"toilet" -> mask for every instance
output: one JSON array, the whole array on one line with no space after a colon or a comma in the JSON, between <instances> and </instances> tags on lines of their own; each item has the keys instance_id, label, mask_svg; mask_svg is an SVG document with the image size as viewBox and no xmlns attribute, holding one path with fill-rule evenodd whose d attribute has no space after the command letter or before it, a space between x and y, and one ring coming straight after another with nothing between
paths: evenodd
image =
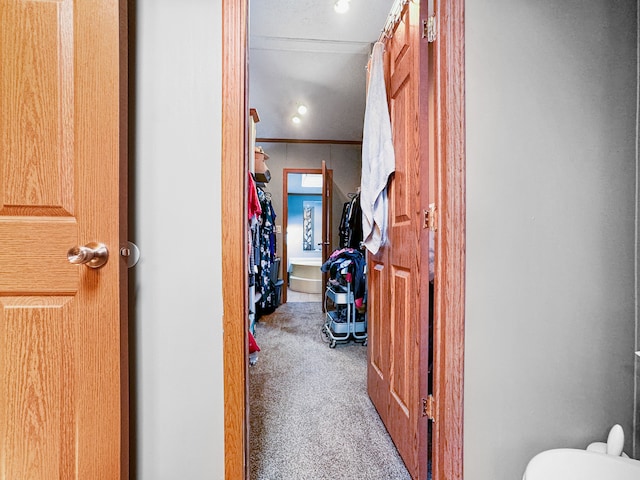
<instances>
[{"instance_id":1,"label":"toilet","mask_svg":"<svg viewBox=\"0 0 640 480\"><path fill-rule=\"evenodd\" d=\"M638 480L640 476L640 461L618 456L609 455L591 451L575 449L555 449L542 452L534 457L529 463L522 480L603 480L607 479L624 480Z\"/></svg>"},{"instance_id":2,"label":"toilet","mask_svg":"<svg viewBox=\"0 0 640 480\"><path fill-rule=\"evenodd\" d=\"M523 476L523 480L600 480L604 479L627 480L640 480L640 461L631 459L622 451L624 443L624 434L621 425L614 425L609 433L607 442L595 442L590 444L586 450L562 448L545 451L535 456L529 463Z\"/></svg>"}]
</instances>

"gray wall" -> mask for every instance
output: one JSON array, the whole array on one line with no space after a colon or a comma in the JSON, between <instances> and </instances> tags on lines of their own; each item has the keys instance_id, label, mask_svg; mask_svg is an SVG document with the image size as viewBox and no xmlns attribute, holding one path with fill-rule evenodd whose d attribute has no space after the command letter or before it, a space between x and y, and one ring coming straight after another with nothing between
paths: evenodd
<instances>
[{"instance_id":1,"label":"gray wall","mask_svg":"<svg viewBox=\"0 0 640 480\"><path fill-rule=\"evenodd\" d=\"M222 215L220 194L221 142L221 4L219 0L140 0L137 6L138 27L135 171L135 223L133 235L142 252L141 262L136 266L134 327L137 410L132 421L136 430L134 473L139 480L172 480L178 478L220 480L224 478L222 321L221 228ZM319 169L323 158L335 173L334 201L340 210L348 192L353 192L359 184L360 147L338 145L288 145L264 144L271 157L269 164L273 177L268 190L282 190L282 165ZM280 194L273 194L277 212L282 212ZM198 246L205 246L197 256L189 254Z\"/></svg>"},{"instance_id":2,"label":"gray wall","mask_svg":"<svg viewBox=\"0 0 640 480\"><path fill-rule=\"evenodd\" d=\"M627 434L626 450L630 453L634 407L635 323L634 298L636 152L636 68L637 6L635 1L575 0L466 0L467 176L467 281L464 422L465 480L495 480L520 478L528 460L542 450L558 447L584 448L591 441L604 440L612 424L621 423Z\"/></svg>"},{"instance_id":3,"label":"gray wall","mask_svg":"<svg viewBox=\"0 0 640 480\"><path fill-rule=\"evenodd\" d=\"M142 0L137 2L138 22L135 176L135 237L143 256L136 269L135 359L137 414L132 420L137 431L137 478L141 480L224 479L222 342L220 157L221 153L221 9L219 0Z\"/></svg>"}]
</instances>

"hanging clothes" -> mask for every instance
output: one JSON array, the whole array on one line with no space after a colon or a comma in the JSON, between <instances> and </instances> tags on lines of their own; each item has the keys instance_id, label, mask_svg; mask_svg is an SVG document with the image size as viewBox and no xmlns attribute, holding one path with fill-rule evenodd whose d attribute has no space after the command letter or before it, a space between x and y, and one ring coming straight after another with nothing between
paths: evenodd
<instances>
[{"instance_id":1,"label":"hanging clothes","mask_svg":"<svg viewBox=\"0 0 640 480\"><path fill-rule=\"evenodd\" d=\"M257 271L256 265L259 263L259 228L260 222L259 217L262 213L262 209L260 203L256 184L251 173L248 171L248 222L249 226L248 245L248 269L248 284L250 287L255 285L255 275Z\"/></svg>"},{"instance_id":2,"label":"hanging clothes","mask_svg":"<svg viewBox=\"0 0 640 480\"><path fill-rule=\"evenodd\" d=\"M262 211L257 191L257 187L252 175L249 171L248 174L248 216L250 220L254 217L256 217L262 213Z\"/></svg>"},{"instance_id":3,"label":"hanging clothes","mask_svg":"<svg viewBox=\"0 0 640 480\"><path fill-rule=\"evenodd\" d=\"M361 198L363 238L364 246L373 254L377 253L381 245L386 242L387 220L387 185L389 177L395 170L395 158L392 140L391 124L387 102L383 63L384 43L378 41L373 48L370 65L370 73L365 112L362 149L362 165Z\"/></svg>"},{"instance_id":4,"label":"hanging clothes","mask_svg":"<svg viewBox=\"0 0 640 480\"><path fill-rule=\"evenodd\" d=\"M258 273L257 287L261 295L258 306L264 313L274 310L277 306L277 299L275 285L273 284L271 275L276 253L275 219L276 215L271 202L270 195L266 193L262 190L258 188L258 196L262 212L260 216L259 252Z\"/></svg>"},{"instance_id":5,"label":"hanging clothes","mask_svg":"<svg viewBox=\"0 0 640 480\"><path fill-rule=\"evenodd\" d=\"M362 230L362 212L360 204L360 194L356 194L350 201L345 203L343 207L343 211L339 228L340 248L347 248L362 249L361 243L363 239Z\"/></svg>"}]
</instances>

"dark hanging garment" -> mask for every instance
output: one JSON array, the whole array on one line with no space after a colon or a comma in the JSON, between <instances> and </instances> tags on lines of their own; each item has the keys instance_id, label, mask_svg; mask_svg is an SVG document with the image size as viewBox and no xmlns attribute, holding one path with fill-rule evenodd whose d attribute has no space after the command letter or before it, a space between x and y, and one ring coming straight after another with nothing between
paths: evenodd
<instances>
[{"instance_id":1,"label":"dark hanging garment","mask_svg":"<svg viewBox=\"0 0 640 480\"><path fill-rule=\"evenodd\" d=\"M339 228L340 248L346 248L349 240L349 224L348 226L349 218L349 213L351 205L351 201L344 203Z\"/></svg>"},{"instance_id":2,"label":"dark hanging garment","mask_svg":"<svg viewBox=\"0 0 640 480\"><path fill-rule=\"evenodd\" d=\"M360 194L356 194L350 201L344 204L339 230L340 248L348 248L361 249L362 235L362 212L360 204Z\"/></svg>"},{"instance_id":3,"label":"dark hanging garment","mask_svg":"<svg viewBox=\"0 0 640 480\"><path fill-rule=\"evenodd\" d=\"M362 211L360 201L360 196L359 194L354 197L351 204L349 222L349 232L350 232L348 244L345 246L349 248L360 249L363 239L362 216Z\"/></svg>"},{"instance_id":4,"label":"dark hanging garment","mask_svg":"<svg viewBox=\"0 0 640 480\"><path fill-rule=\"evenodd\" d=\"M275 222L275 212L272 206L270 196L260 189L258 189L258 195L262 211L260 218L259 253L258 273L256 282L257 286L257 290L261 295L257 305L260 313L270 313L274 311L277 306L277 299L275 286L271 280L272 270L274 263L276 251Z\"/></svg>"}]
</instances>

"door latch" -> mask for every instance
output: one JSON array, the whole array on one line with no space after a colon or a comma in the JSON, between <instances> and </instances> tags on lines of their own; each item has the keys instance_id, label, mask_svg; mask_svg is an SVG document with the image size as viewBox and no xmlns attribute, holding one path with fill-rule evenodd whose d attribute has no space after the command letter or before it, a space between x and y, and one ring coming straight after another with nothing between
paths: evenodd
<instances>
[{"instance_id":1,"label":"door latch","mask_svg":"<svg viewBox=\"0 0 640 480\"><path fill-rule=\"evenodd\" d=\"M136 244L132 242L127 242L127 247L120 247L120 255L126 260L128 268L134 267L138 262L140 258L140 251Z\"/></svg>"}]
</instances>

